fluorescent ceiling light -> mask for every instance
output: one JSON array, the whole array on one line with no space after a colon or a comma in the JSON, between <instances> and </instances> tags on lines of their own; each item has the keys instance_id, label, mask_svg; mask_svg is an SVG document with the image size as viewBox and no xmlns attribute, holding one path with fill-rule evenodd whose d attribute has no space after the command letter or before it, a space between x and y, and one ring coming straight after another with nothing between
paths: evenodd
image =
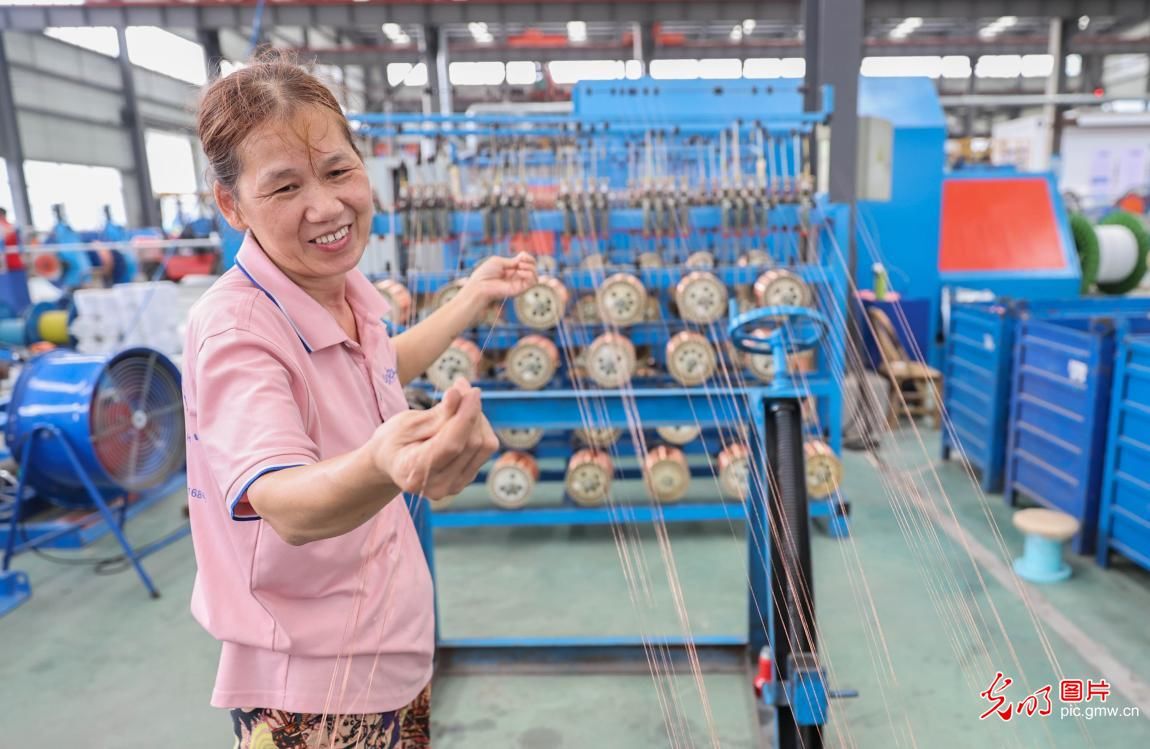
<instances>
[{"instance_id":1,"label":"fluorescent ceiling light","mask_svg":"<svg viewBox=\"0 0 1150 749\"><path fill-rule=\"evenodd\" d=\"M493 42L493 38L488 29L488 25L483 22L472 22L468 24L469 30L475 40L481 44L489 44Z\"/></svg>"},{"instance_id":2,"label":"fluorescent ceiling light","mask_svg":"<svg viewBox=\"0 0 1150 749\"><path fill-rule=\"evenodd\" d=\"M579 21L571 21L567 23L567 33L569 41L576 43L581 43L587 41L587 26L585 22Z\"/></svg>"},{"instance_id":3,"label":"fluorescent ceiling light","mask_svg":"<svg viewBox=\"0 0 1150 749\"><path fill-rule=\"evenodd\" d=\"M909 17L904 20L890 32L890 36L895 39L904 39L923 25L923 19L920 17Z\"/></svg>"},{"instance_id":4,"label":"fluorescent ceiling light","mask_svg":"<svg viewBox=\"0 0 1150 749\"><path fill-rule=\"evenodd\" d=\"M1016 25L1018 21L1017 16L1002 16L979 31L979 36L985 39L993 38L1003 31Z\"/></svg>"},{"instance_id":5,"label":"fluorescent ceiling light","mask_svg":"<svg viewBox=\"0 0 1150 749\"><path fill-rule=\"evenodd\" d=\"M399 24L393 23L386 23L382 25L382 30L384 34L392 43L406 45L411 43L411 39L402 28Z\"/></svg>"},{"instance_id":6,"label":"fluorescent ceiling light","mask_svg":"<svg viewBox=\"0 0 1150 749\"><path fill-rule=\"evenodd\" d=\"M748 35L752 33L756 27L756 20L749 18L743 21L741 25L742 32L746 35Z\"/></svg>"}]
</instances>

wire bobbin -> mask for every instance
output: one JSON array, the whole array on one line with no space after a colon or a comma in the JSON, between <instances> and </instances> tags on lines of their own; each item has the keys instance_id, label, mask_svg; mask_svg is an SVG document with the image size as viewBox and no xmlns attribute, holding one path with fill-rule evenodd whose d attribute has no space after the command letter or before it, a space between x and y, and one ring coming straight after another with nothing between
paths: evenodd
<instances>
[{"instance_id":1,"label":"wire bobbin","mask_svg":"<svg viewBox=\"0 0 1150 749\"><path fill-rule=\"evenodd\" d=\"M412 308L412 295L405 285L393 279L386 279L378 282L374 285L390 308L384 319L393 325L406 325L411 322Z\"/></svg>"},{"instance_id":2,"label":"wire bobbin","mask_svg":"<svg viewBox=\"0 0 1150 749\"><path fill-rule=\"evenodd\" d=\"M719 484L721 492L726 496L741 499L745 499L749 491L750 463L749 465L750 449L744 444L735 443L726 446L719 454L717 458Z\"/></svg>"},{"instance_id":3,"label":"wire bobbin","mask_svg":"<svg viewBox=\"0 0 1150 749\"><path fill-rule=\"evenodd\" d=\"M584 365L588 376L595 384L605 388L620 388L629 382L636 368L636 352L633 343L627 338L617 333L609 332L596 337L587 348Z\"/></svg>"},{"instance_id":4,"label":"wire bobbin","mask_svg":"<svg viewBox=\"0 0 1150 749\"><path fill-rule=\"evenodd\" d=\"M697 425L673 425L671 426L663 426L657 427L655 431L660 438L674 445L683 446L693 441L699 437L701 433L701 428Z\"/></svg>"},{"instance_id":5,"label":"wire bobbin","mask_svg":"<svg viewBox=\"0 0 1150 749\"><path fill-rule=\"evenodd\" d=\"M514 303L515 313L520 323L532 328L542 330L553 328L560 322L564 315L568 299L568 292L562 281L554 277L539 278L538 283L517 296Z\"/></svg>"},{"instance_id":6,"label":"wire bobbin","mask_svg":"<svg viewBox=\"0 0 1150 749\"><path fill-rule=\"evenodd\" d=\"M827 444L820 440L807 440L804 444L804 453L806 468L806 485L809 499L821 499L837 492L842 483L843 473L843 466L841 460Z\"/></svg>"},{"instance_id":7,"label":"wire bobbin","mask_svg":"<svg viewBox=\"0 0 1150 749\"><path fill-rule=\"evenodd\" d=\"M809 307L813 300L813 294L808 284L801 278L792 272L781 269L773 269L762 274L756 281L753 288L755 303L760 307L784 306Z\"/></svg>"},{"instance_id":8,"label":"wire bobbin","mask_svg":"<svg viewBox=\"0 0 1150 749\"><path fill-rule=\"evenodd\" d=\"M505 447L515 450L527 450L534 449L542 440L544 433L542 429L536 428L504 428L496 431L496 435Z\"/></svg>"},{"instance_id":9,"label":"wire bobbin","mask_svg":"<svg viewBox=\"0 0 1150 749\"><path fill-rule=\"evenodd\" d=\"M559 269L559 264L557 259L554 255L542 254L535 255L536 265L536 271L538 275L545 276L552 276L558 273Z\"/></svg>"},{"instance_id":10,"label":"wire bobbin","mask_svg":"<svg viewBox=\"0 0 1150 749\"><path fill-rule=\"evenodd\" d=\"M591 428L580 428L573 430L573 435L579 442L594 448L606 448L615 444L622 437L623 429L616 427L593 427Z\"/></svg>"},{"instance_id":11,"label":"wire bobbin","mask_svg":"<svg viewBox=\"0 0 1150 749\"><path fill-rule=\"evenodd\" d=\"M716 264L715 256L711 252L704 250L691 253L686 259L685 264L686 268L710 270L714 268Z\"/></svg>"},{"instance_id":12,"label":"wire bobbin","mask_svg":"<svg viewBox=\"0 0 1150 749\"><path fill-rule=\"evenodd\" d=\"M517 509L526 505L530 499L540 474L538 464L534 457L524 452L511 451L504 453L497 458L489 471L486 484L488 494L493 503L500 507L508 509Z\"/></svg>"},{"instance_id":13,"label":"wire bobbin","mask_svg":"<svg viewBox=\"0 0 1150 749\"><path fill-rule=\"evenodd\" d=\"M634 325L644 320L648 295L645 287L637 277L626 273L616 273L605 280L595 293L600 316L605 324L623 327Z\"/></svg>"},{"instance_id":14,"label":"wire bobbin","mask_svg":"<svg viewBox=\"0 0 1150 749\"><path fill-rule=\"evenodd\" d=\"M606 453L595 449L583 449L573 454L568 463L565 479L565 488L568 495L577 504L584 506L594 506L602 504L609 496L614 470L610 456Z\"/></svg>"},{"instance_id":15,"label":"wire bobbin","mask_svg":"<svg viewBox=\"0 0 1150 749\"><path fill-rule=\"evenodd\" d=\"M771 255L766 251L758 249L752 249L742 253L736 262L737 267L769 267L775 265L774 261Z\"/></svg>"},{"instance_id":16,"label":"wire bobbin","mask_svg":"<svg viewBox=\"0 0 1150 749\"><path fill-rule=\"evenodd\" d=\"M657 252L647 251L639 254L637 258L637 264L640 269L657 269L663 267L663 261L661 256Z\"/></svg>"},{"instance_id":17,"label":"wire bobbin","mask_svg":"<svg viewBox=\"0 0 1150 749\"><path fill-rule=\"evenodd\" d=\"M446 284L434 293L431 304L432 309L440 309L457 296L466 282L467 278L457 278Z\"/></svg>"},{"instance_id":18,"label":"wire bobbin","mask_svg":"<svg viewBox=\"0 0 1150 749\"><path fill-rule=\"evenodd\" d=\"M460 278L452 281L440 288L432 297L430 306L432 310L437 310L443 307L455 298L467 282L467 278ZM482 319L483 324L494 325L501 319L501 304L495 303L487 308Z\"/></svg>"},{"instance_id":19,"label":"wire bobbin","mask_svg":"<svg viewBox=\"0 0 1150 749\"><path fill-rule=\"evenodd\" d=\"M667 369L672 378L682 385L689 387L701 385L713 376L717 365L717 357L714 347L706 337L695 331L682 331L671 338L666 345L666 363Z\"/></svg>"},{"instance_id":20,"label":"wire bobbin","mask_svg":"<svg viewBox=\"0 0 1150 749\"><path fill-rule=\"evenodd\" d=\"M505 368L508 379L520 388L526 390L537 390L546 386L554 376L560 363L560 354L557 346L549 339L540 335L528 335L518 341L506 355Z\"/></svg>"},{"instance_id":21,"label":"wire bobbin","mask_svg":"<svg viewBox=\"0 0 1150 749\"><path fill-rule=\"evenodd\" d=\"M720 279L710 272L702 271L693 271L682 278L676 286L674 295L680 318L684 320L701 324L715 323L727 313L728 297L727 289Z\"/></svg>"},{"instance_id":22,"label":"wire bobbin","mask_svg":"<svg viewBox=\"0 0 1150 749\"><path fill-rule=\"evenodd\" d=\"M662 308L658 297L653 295L649 295L646 302L644 319L649 322L652 321L660 321L663 317Z\"/></svg>"},{"instance_id":23,"label":"wire bobbin","mask_svg":"<svg viewBox=\"0 0 1150 749\"><path fill-rule=\"evenodd\" d=\"M585 324L595 324L601 322L598 306L595 295L591 294L585 294L578 298L575 305L575 317L577 322Z\"/></svg>"},{"instance_id":24,"label":"wire bobbin","mask_svg":"<svg viewBox=\"0 0 1150 749\"><path fill-rule=\"evenodd\" d=\"M427 378L436 389L446 392L460 376L471 383L477 379L482 359L481 351L476 344L464 338L457 338L431 366L426 373Z\"/></svg>"},{"instance_id":25,"label":"wire bobbin","mask_svg":"<svg viewBox=\"0 0 1150 749\"><path fill-rule=\"evenodd\" d=\"M746 368L760 381L768 384L773 382L775 378L775 360L773 354L754 354L747 352L742 352L742 359ZM787 364L789 372L814 372L814 351L792 354L787 357ZM771 333L768 329L758 329L753 333L757 336L765 337Z\"/></svg>"},{"instance_id":26,"label":"wire bobbin","mask_svg":"<svg viewBox=\"0 0 1150 749\"><path fill-rule=\"evenodd\" d=\"M682 498L688 490L690 482L690 470L683 452L679 448L660 445L651 450L643 460L645 482L650 495L659 502L674 502Z\"/></svg>"}]
</instances>

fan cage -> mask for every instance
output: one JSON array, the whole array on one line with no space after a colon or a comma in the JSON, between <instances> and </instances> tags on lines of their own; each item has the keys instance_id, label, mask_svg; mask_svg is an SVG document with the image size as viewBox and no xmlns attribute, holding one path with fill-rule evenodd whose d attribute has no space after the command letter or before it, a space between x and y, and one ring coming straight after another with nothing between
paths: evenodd
<instances>
[{"instance_id":1,"label":"fan cage","mask_svg":"<svg viewBox=\"0 0 1150 749\"><path fill-rule=\"evenodd\" d=\"M113 358L103 370L92 393L89 417L89 436L97 461L110 478L124 490L137 491L152 488L164 482L180 469L185 459L185 439L182 409L182 395L178 374L167 360L156 352L131 351Z\"/></svg>"}]
</instances>

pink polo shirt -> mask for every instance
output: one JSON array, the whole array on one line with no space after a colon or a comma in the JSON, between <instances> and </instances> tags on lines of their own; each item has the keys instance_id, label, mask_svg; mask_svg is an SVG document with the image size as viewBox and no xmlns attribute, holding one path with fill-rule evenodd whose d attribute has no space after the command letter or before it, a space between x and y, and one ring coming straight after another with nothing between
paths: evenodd
<instances>
[{"instance_id":1,"label":"pink polo shirt","mask_svg":"<svg viewBox=\"0 0 1150 749\"><path fill-rule=\"evenodd\" d=\"M288 544L255 514L244 496L249 486L266 472L315 463L361 447L384 419L408 408L397 374L396 355L381 320L388 307L368 280L357 270L347 276L347 296L357 320L360 343L351 341L333 317L278 269L249 234L237 256L237 265L222 276L196 304L189 318L183 384L188 440L187 465L192 531L198 569L192 599L193 616L223 644L212 706L266 708L297 712L370 713L397 709L411 702L431 678L434 643L433 583L403 496L396 497L371 520L345 535L296 547Z\"/></svg>"}]
</instances>

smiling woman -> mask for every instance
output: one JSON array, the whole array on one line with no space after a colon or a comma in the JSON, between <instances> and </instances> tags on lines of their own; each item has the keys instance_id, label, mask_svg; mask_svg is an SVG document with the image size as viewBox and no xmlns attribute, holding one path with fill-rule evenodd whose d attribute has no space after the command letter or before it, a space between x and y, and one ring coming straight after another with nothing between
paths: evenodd
<instances>
[{"instance_id":1,"label":"smiling woman","mask_svg":"<svg viewBox=\"0 0 1150 749\"><path fill-rule=\"evenodd\" d=\"M439 500L469 485L498 443L480 408L478 391L461 381L448 385L441 403L426 411L408 411L402 385L429 367L480 312L537 282L530 257L491 258L477 268L453 300L393 341L383 324L388 302L356 267L369 238L373 199L366 171L335 98L320 82L287 59L263 58L208 87L200 105L199 134L213 171L215 200L230 225L247 233L234 266L193 307L188 326L184 376L191 517L198 571L191 608L198 621L223 644L212 704L231 710L237 746L389 749L427 746L434 621L430 575L402 492Z\"/></svg>"}]
</instances>

